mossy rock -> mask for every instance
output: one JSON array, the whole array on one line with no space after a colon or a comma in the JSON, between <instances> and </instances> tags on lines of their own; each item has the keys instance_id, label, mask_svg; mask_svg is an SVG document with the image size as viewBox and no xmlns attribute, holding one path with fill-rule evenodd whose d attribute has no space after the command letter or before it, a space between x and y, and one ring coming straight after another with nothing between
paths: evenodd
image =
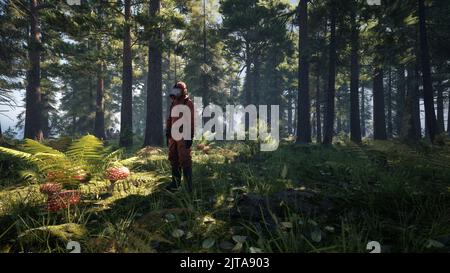
<instances>
[{"instance_id":1,"label":"mossy rock","mask_svg":"<svg viewBox=\"0 0 450 273\"><path fill-rule=\"evenodd\" d=\"M71 240L80 240L87 236L87 229L83 226L77 224L71 223L58 225L48 226L44 226L27 230L19 235L19 239L22 244L27 245L33 245L36 243L40 243L44 242L55 243L61 242L66 243Z\"/></svg>"}]
</instances>

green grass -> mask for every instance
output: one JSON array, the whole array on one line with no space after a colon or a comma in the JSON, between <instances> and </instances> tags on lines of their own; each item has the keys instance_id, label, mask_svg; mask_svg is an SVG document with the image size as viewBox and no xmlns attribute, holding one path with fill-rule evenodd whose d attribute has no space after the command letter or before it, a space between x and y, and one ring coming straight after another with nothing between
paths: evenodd
<instances>
[{"instance_id":1,"label":"green grass","mask_svg":"<svg viewBox=\"0 0 450 273\"><path fill-rule=\"evenodd\" d=\"M37 181L25 180L18 174L29 169L29 165L16 161L11 165L0 159L0 252L68 252L65 248L68 239L80 241L83 252L360 252L368 252L365 247L369 241L379 241L386 252L449 252L450 230L450 141L441 146L430 146L424 143L414 147L394 142L367 142L360 146L343 140L330 147L316 145L298 146L288 142L282 143L277 151L269 153L259 153L252 143L211 144L211 150L206 154L201 151L194 151L194 191L191 195L182 189L174 194L164 189L170 179L170 167L165 149L153 154L135 156L137 149L124 152L129 159L123 162L132 169L132 177L117 183L113 196L102 197L109 182L98 178L80 188L83 194L83 204L58 213L48 213L44 211L45 198L38 190ZM244 195L261 201L253 208L251 218L237 212L237 208L244 209ZM291 200L283 200L280 194L287 193L311 195L297 207L290 206ZM308 207L318 208L310 213L305 212Z\"/></svg>"}]
</instances>

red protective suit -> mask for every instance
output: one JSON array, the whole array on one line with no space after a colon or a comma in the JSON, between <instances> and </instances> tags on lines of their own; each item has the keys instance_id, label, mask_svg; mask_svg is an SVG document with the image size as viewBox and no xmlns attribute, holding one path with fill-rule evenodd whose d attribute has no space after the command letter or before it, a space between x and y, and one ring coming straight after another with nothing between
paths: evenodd
<instances>
[{"instance_id":1,"label":"red protective suit","mask_svg":"<svg viewBox=\"0 0 450 273\"><path fill-rule=\"evenodd\" d=\"M170 132L173 124L183 116L180 113L180 117L171 117L171 113L173 108L177 105L183 104L189 107L191 114L191 137L190 141L194 140L193 139L194 133L194 107L193 103L189 97L187 90L188 89L184 89L182 94L180 97L173 99L170 107L169 116L167 120L166 131L168 134L169 160L173 168L188 168L192 167L191 149L186 147L186 142L184 139L176 141L170 136Z\"/></svg>"}]
</instances>

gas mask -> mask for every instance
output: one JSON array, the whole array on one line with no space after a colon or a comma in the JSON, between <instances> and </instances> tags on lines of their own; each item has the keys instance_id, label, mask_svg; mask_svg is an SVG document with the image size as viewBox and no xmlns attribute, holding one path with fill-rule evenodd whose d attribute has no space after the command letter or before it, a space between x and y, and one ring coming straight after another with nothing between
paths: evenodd
<instances>
[{"instance_id":1,"label":"gas mask","mask_svg":"<svg viewBox=\"0 0 450 273\"><path fill-rule=\"evenodd\" d=\"M175 98L179 98L177 97L181 96L182 90L177 88L172 88L169 92L169 96Z\"/></svg>"}]
</instances>

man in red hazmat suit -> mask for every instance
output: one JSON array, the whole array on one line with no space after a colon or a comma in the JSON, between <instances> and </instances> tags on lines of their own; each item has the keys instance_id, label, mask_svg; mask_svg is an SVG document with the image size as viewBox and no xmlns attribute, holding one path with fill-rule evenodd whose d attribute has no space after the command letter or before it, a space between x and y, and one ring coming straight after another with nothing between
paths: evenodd
<instances>
[{"instance_id":1,"label":"man in red hazmat suit","mask_svg":"<svg viewBox=\"0 0 450 273\"><path fill-rule=\"evenodd\" d=\"M172 169L172 182L167 189L172 191L177 189L181 182L181 169L183 172L184 179L187 186L187 190L192 193L192 166L191 147L193 142L194 132L194 105L188 94L187 86L184 82L178 81L169 94L171 101L169 112L169 116L166 125L166 134L169 150L169 159ZM184 105L189 108L191 117L190 120L191 127L190 134L190 138L188 139L175 140L171 134L172 126L178 119L182 118L182 114L177 117L171 117L172 109L178 105Z\"/></svg>"}]
</instances>

